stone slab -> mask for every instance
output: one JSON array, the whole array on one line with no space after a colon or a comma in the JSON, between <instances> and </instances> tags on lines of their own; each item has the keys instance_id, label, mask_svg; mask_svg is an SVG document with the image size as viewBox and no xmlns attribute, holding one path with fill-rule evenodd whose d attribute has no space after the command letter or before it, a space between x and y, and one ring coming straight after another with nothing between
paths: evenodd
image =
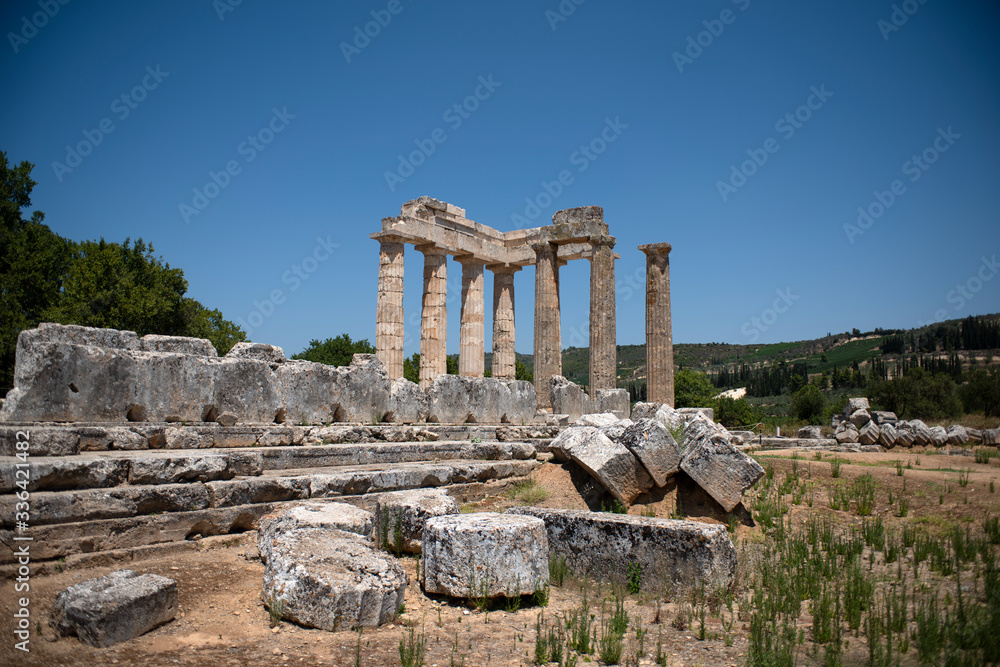
<instances>
[{"instance_id":1,"label":"stone slab","mask_svg":"<svg viewBox=\"0 0 1000 667\"><path fill-rule=\"evenodd\" d=\"M378 547L396 552L421 553L424 528L427 521L434 517L461 513L458 504L443 488L419 489L381 493L376 502L374 516L375 526L374 537Z\"/></svg>"},{"instance_id":2,"label":"stone slab","mask_svg":"<svg viewBox=\"0 0 1000 667\"><path fill-rule=\"evenodd\" d=\"M749 456L737 450L724 438L713 435L705 435L689 443L684 452L680 468L723 507L726 512L731 512L742 500L743 493L765 474L763 468Z\"/></svg>"},{"instance_id":3,"label":"stone slab","mask_svg":"<svg viewBox=\"0 0 1000 667\"><path fill-rule=\"evenodd\" d=\"M628 448L611 440L597 429L593 433L573 446L568 453L572 461L578 464L600 483L610 493L627 507L642 493L653 487L653 481L643 466Z\"/></svg>"},{"instance_id":4,"label":"stone slab","mask_svg":"<svg viewBox=\"0 0 1000 667\"><path fill-rule=\"evenodd\" d=\"M374 514L350 504L328 500L309 500L284 505L261 518L257 525L258 535L257 546L263 562L268 562L272 547L280 535L302 528L315 528L329 530L338 530L372 538L374 526Z\"/></svg>"},{"instance_id":5,"label":"stone slab","mask_svg":"<svg viewBox=\"0 0 1000 667\"><path fill-rule=\"evenodd\" d=\"M681 454L678 444L665 426L655 419L647 418L634 423L625 430L618 442L628 448L643 466L657 487L665 486L669 477L680 469Z\"/></svg>"}]
</instances>

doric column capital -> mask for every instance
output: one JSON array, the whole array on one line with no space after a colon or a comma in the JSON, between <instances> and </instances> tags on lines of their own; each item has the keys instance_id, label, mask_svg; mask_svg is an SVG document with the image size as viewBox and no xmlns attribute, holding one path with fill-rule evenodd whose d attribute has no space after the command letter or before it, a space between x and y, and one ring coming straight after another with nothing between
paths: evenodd
<instances>
[{"instance_id":1,"label":"doric column capital","mask_svg":"<svg viewBox=\"0 0 1000 667\"><path fill-rule=\"evenodd\" d=\"M440 247L432 243L416 245L415 249L426 256L441 255L447 256L449 254L447 250Z\"/></svg>"},{"instance_id":2,"label":"doric column capital","mask_svg":"<svg viewBox=\"0 0 1000 667\"><path fill-rule=\"evenodd\" d=\"M557 246L551 242L543 241L531 243L531 246L537 256L541 256L551 254L555 254L557 251Z\"/></svg>"},{"instance_id":3,"label":"doric column capital","mask_svg":"<svg viewBox=\"0 0 1000 667\"><path fill-rule=\"evenodd\" d=\"M495 274L513 274L522 269L522 266L509 264L488 264L484 267Z\"/></svg>"},{"instance_id":4,"label":"doric column capital","mask_svg":"<svg viewBox=\"0 0 1000 667\"><path fill-rule=\"evenodd\" d=\"M663 255L668 255L672 248L671 244L666 242L658 243L639 245L637 248L648 256Z\"/></svg>"},{"instance_id":5,"label":"doric column capital","mask_svg":"<svg viewBox=\"0 0 1000 667\"><path fill-rule=\"evenodd\" d=\"M460 264L464 266L484 266L486 261L471 254L465 254L463 255L457 255L453 256L453 259Z\"/></svg>"},{"instance_id":6,"label":"doric column capital","mask_svg":"<svg viewBox=\"0 0 1000 667\"><path fill-rule=\"evenodd\" d=\"M616 243L616 239L614 237L607 235L596 235L594 236L590 236L588 239L593 249L596 249L600 247L606 247L609 249L613 249Z\"/></svg>"}]
</instances>

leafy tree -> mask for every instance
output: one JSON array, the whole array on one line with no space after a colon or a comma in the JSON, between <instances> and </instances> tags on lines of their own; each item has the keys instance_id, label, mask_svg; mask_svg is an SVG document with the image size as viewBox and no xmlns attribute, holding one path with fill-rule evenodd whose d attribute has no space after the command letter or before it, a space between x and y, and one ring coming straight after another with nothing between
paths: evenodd
<instances>
[{"instance_id":1,"label":"leafy tree","mask_svg":"<svg viewBox=\"0 0 1000 667\"><path fill-rule=\"evenodd\" d=\"M969 372L967 382L960 388L959 393L966 410L970 412L982 411L986 417L1000 414L1000 367L993 367L988 369L978 368Z\"/></svg>"},{"instance_id":2,"label":"leafy tree","mask_svg":"<svg viewBox=\"0 0 1000 667\"><path fill-rule=\"evenodd\" d=\"M902 418L907 419L915 418L926 419L952 418L960 415L963 410L953 378L944 373L931 373L917 366L907 370L904 376L886 380L876 379L870 383L867 389L868 398L881 409L893 411Z\"/></svg>"},{"instance_id":3,"label":"leafy tree","mask_svg":"<svg viewBox=\"0 0 1000 667\"><path fill-rule=\"evenodd\" d=\"M745 398L737 399L723 397L714 401L715 421L729 428L754 425L763 420L763 414L760 409L748 403Z\"/></svg>"},{"instance_id":4,"label":"leafy tree","mask_svg":"<svg viewBox=\"0 0 1000 667\"><path fill-rule=\"evenodd\" d=\"M420 353L415 353L410 357L404 359L403 370L403 377L408 380L415 383L419 383Z\"/></svg>"},{"instance_id":5,"label":"leafy tree","mask_svg":"<svg viewBox=\"0 0 1000 667\"><path fill-rule=\"evenodd\" d=\"M345 333L335 338L328 338L321 342L315 339L311 340L306 349L292 357L293 359L310 361L335 366L345 366L350 364L354 354L359 353L375 354L376 350L366 338L354 342L349 335Z\"/></svg>"},{"instance_id":6,"label":"leafy tree","mask_svg":"<svg viewBox=\"0 0 1000 667\"><path fill-rule=\"evenodd\" d=\"M193 337L208 339L216 349L219 355L225 355L236 343L247 339L244 331L237 325L225 319L218 309L209 310L196 300L184 297L183 305L185 313L184 317L187 324L186 335Z\"/></svg>"},{"instance_id":7,"label":"leafy tree","mask_svg":"<svg viewBox=\"0 0 1000 667\"><path fill-rule=\"evenodd\" d=\"M791 400L790 407L791 413L797 418L812 423L820 422L823 418L826 400L819 388L812 384L804 386L793 395Z\"/></svg>"},{"instance_id":8,"label":"leafy tree","mask_svg":"<svg viewBox=\"0 0 1000 667\"><path fill-rule=\"evenodd\" d=\"M706 407L712 405L714 388L707 375L688 369L680 369L675 372L674 381L674 408L693 407Z\"/></svg>"},{"instance_id":9,"label":"leafy tree","mask_svg":"<svg viewBox=\"0 0 1000 667\"><path fill-rule=\"evenodd\" d=\"M533 372L526 364L519 360L515 360L515 380L521 380L529 382L533 382Z\"/></svg>"}]
</instances>

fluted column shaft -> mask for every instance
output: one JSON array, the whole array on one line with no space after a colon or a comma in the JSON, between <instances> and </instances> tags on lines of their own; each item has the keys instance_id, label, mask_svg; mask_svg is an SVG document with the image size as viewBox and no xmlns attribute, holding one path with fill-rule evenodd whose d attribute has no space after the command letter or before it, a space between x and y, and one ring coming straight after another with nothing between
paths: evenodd
<instances>
[{"instance_id":1,"label":"fluted column shaft","mask_svg":"<svg viewBox=\"0 0 1000 667\"><path fill-rule=\"evenodd\" d=\"M404 243L396 237L380 238L380 251L376 324L376 347L377 355L385 367L390 378L394 380L403 376L404 349L404 315L403 304L404 282Z\"/></svg>"},{"instance_id":2,"label":"fluted column shaft","mask_svg":"<svg viewBox=\"0 0 1000 667\"><path fill-rule=\"evenodd\" d=\"M462 265L462 287L459 367L459 375L471 377L484 377L484 262L471 257L456 258Z\"/></svg>"},{"instance_id":3,"label":"fluted column shaft","mask_svg":"<svg viewBox=\"0 0 1000 667\"><path fill-rule=\"evenodd\" d=\"M616 387L616 322L614 249L615 239L609 236L592 236L590 240L592 247L591 257L590 294L589 358L590 398L596 398L598 389L612 389Z\"/></svg>"},{"instance_id":4,"label":"fluted column shaft","mask_svg":"<svg viewBox=\"0 0 1000 667\"><path fill-rule=\"evenodd\" d=\"M550 381L553 376L562 374L561 359L560 309L559 290L559 265L557 257L557 247L553 244L545 242L531 245L536 254L535 312L534 327L534 379L538 409L552 409Z\"/></svg>"},{"instance_id":5,"label":"fluted column shaft","mask_svg":"<svg viewBox=\"0 0 1000 667\"><path fill-rule=\"evenodd\" d=\"M515 351L515 315L514 274L521 268L517 266L492 265L487 267L494 273L492 359L492 377L509 381L515 379L516 356Z\"/></svg>"},{"instance_id":6,"label":"fluted column shaft","mask_svg":"<svg viewBox=\"0 0 1000 667\"><path fill-rule=\"evenodd\" d=\"M669 254L672 246L668 243L659 243L638 246L646 255L646 342L647 364L647 400L651 402L664 403L674 406L674 374L670 295Z\"/></svg>"},{"instance_id":7,"label":"fluted column shaft","mask_svg":"<svg viewBox=\"0 0 1000 667\"><path fill-rule=\"evenodd\" d=\"M421 388L427 389L436 377L447 373L447 252L432 245L421 245L416 248L424 254L424 280L421 323L420 366L419 378Z\"/></svg>"}]
</instances>

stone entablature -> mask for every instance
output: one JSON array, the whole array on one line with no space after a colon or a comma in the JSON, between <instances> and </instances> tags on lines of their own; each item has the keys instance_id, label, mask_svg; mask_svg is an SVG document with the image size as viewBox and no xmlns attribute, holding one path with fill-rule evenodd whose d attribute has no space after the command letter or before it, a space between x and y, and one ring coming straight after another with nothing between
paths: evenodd
<instances>
[{"instance_id":1,"label":"stone entablature","mask_svg":"<svg viewBox=\"0 0 1000 667\"><path fill-rule=\"evenodd\" d=\"M420 387L426 388L445 371L447 308L446 256L451 255L463 266L461 317L460 375L482 378L484 353L484 267L494 274L493 378L513 380L515 363L514 290L513 273L525 266L536 265L535 334L535 385L540 409L551 409L550 378L561 374L559 267L572 259L588 259L592 262L590 330L591 344L590 390L613 389L616 381L615 306L614 238L609 235L601 207L591 206L557 211L550 226L502 232L467 218L464 209L426 196L404 203L399 216L382 219L382 230L370 236L381 243L376 336L376 350L391 379L402 377L404 328L402 287L404 244L409 243L424 254L424 290L422 302Z\"/></svg>"}]
</instances>

